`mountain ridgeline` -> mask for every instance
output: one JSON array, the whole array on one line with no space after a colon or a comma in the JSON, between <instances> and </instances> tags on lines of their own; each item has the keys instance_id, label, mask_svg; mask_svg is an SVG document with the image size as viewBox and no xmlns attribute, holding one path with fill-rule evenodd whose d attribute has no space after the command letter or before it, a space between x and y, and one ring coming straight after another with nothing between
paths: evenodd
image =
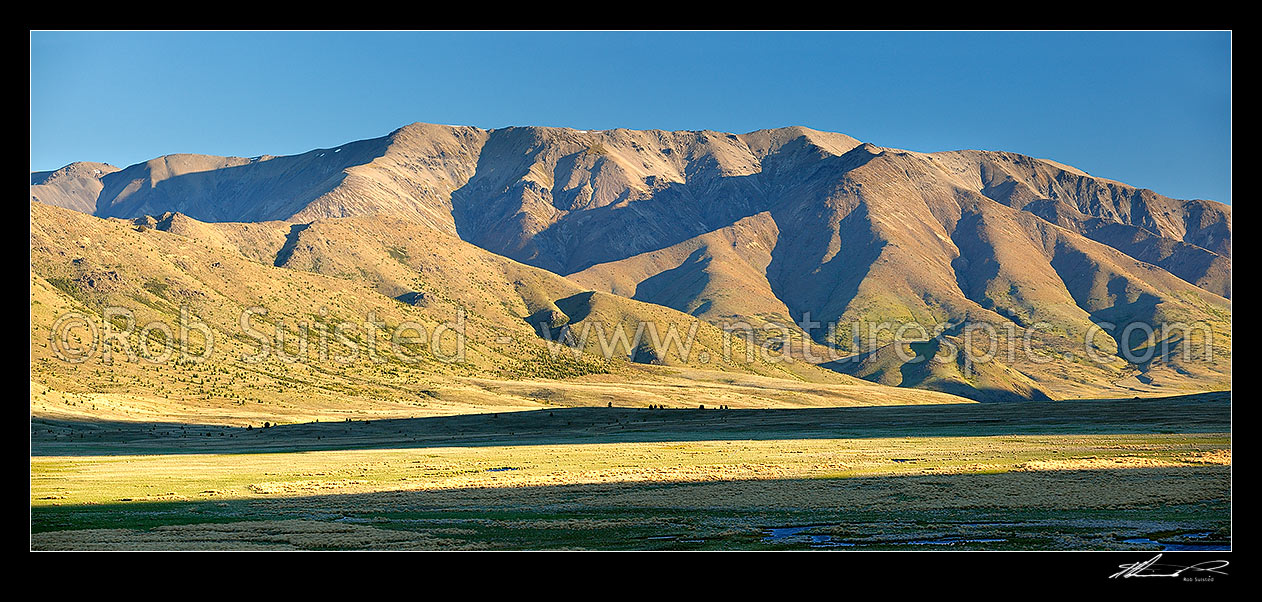
<instances>
[{"instance_id":1,"label":"mountain ridgeline","mask_svg":"<svg viewBox=\"0 0 1262 602\"><path fill-rule=\"evenodd\" d=\"M887 385L925 388L983 400L1100 396L1230 388L1231 207L1209 200L1176 200L1050 161L1006 152L974 151L923 153L880 147L840 134L790 127L745 134L517 127L489 130L417 123L380 137L292 156L230 157L171 155L123 168L78 162L56 171L31 173L31 200L106 218L118 218L212 243L262 264L364 282L381 294L403 300L460 298L470 278L483 280L522 319L578 302L621 316L673 310L669 315L714 324L778 325L801 349L788 352L800 362ZM926 361L943 348L965 344L961 326L981 322L1031 342L1036 352L974 365L962 360ZM926 329L925 341L857 340L848 325L915 322ZM1196 334L1146 335L1123 329L1133 324L1197 324ZM446 245L446 250L430 254L422 242ZM841 324L840 333L812 325ZM33 224L47 214L32 210Z\"/></svg>"}]
</instances>

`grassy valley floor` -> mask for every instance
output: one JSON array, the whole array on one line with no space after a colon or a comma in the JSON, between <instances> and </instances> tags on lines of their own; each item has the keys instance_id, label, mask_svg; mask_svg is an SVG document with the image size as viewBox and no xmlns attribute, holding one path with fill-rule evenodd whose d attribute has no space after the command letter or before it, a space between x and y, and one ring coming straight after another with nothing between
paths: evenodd
<instances>
[{"instance_id":1,"label":"grassy valley floor","mask_svg":"<svg viewBox=\"0 0 1262 602\"><path fill-rule=\"evenodd\" d=\"M31 544L34 549L1015 549L1221 549L1230 546L1231 453L1230 394L1216 393L1163 399L786 409L669 409L581 407L407 419L308 422L262 429L220 425L32 418Z\"/></svg>"}]
</instances>

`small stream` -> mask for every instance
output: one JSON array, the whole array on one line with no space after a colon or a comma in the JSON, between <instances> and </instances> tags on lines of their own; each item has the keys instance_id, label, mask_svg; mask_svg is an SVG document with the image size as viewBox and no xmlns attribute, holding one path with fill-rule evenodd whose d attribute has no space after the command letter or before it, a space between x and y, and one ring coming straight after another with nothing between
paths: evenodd
<instances>
[{"instance_id":1,"label":"small stream","mask_svg":"<svg viewBox=\"0 0 1262 602\"><path fill-rule=\"evenodd\" d=\"M1161 551L1230 551L1231 547L1229 543L1213 542L1202 543L1191 541L1160 541L1147 538L1131 538L1123 540L1123 543L1135 545L1151 545L1160 546ZM1213 533L1205 532L1179 535L1180 539L1202 540L1210 537Z\"/></svg>"},{"instance_id":2,"label":"small stream","mask_svg":"<svg viewBox=\"0 0 1262 602\"><path fill-rule=\"evenodd\" d=\"M814 528L812 526L771 528L765 530L764 542L774 542L788 538L797 537L804 532ZM856 545L855 543L834 540L833 536L829 535L825 535L808 534L803 536L809 538L812 547L852 547Z\"/></svg>"}]
</instances>

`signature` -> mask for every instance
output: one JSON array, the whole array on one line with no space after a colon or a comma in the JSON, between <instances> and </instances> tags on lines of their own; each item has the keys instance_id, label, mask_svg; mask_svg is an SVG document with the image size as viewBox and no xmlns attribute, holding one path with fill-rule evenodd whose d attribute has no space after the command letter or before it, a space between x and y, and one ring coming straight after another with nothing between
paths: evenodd
<instances>
[{"instance_id":1,"label":"signature","mask_svg":"<svg viewBox=\"0 0 1262 602\"><path fill-rule=\"evenodd\" d=\"M1197 572L1227 575L1221 570L1230 564L1225 560L1211 560L1184 567L1168 564L1157 564L1163 554L1158 554L1151 559L1143 562L1118 565L1122 570L1110 576L1110 579L1140 577L1180 577L1186 572Z\"/></svg>"}]
</instances>

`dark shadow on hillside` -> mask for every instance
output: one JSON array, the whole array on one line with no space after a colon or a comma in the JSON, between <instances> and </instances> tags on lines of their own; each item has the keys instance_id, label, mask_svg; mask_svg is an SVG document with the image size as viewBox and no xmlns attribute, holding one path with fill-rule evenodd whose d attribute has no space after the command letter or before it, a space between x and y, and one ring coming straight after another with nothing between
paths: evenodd
<instances>
[{"instance_id":1,"label":"dark shadow on hillside","mask_svg":"<svg viewBox=\"0 0 1262 602\"><path fill-rule=\"evenodd\" d=\"M452 213L459 237L486 250L566 276L592 266L658 250L731 225L743 219L771 209L783 200L803 193L809 204L827 196L846 171L856 168L877 156L860 146L841 156L800 152L811 144L804 139L781 147L781 151L765 158L762 171L747 175L719 176L712 159L689 163L684 182L659 182L655 177L645 182L651 190L645 198L630 200L625 196L599 207L575 206L575 190L541 190L538 185L521 179L545 147L534 142L529 128L507 128L496 131L483 148L473 178L452 193ZM546 211L569 211L537 232L538 224L529 209L550 198ZM589 151L578 151L559 159L553 181L566 182L579 157ZM522 156L518 164L509 169L496 168L495 162L509 156ZM615 169L611 163L598 160L592 168L593 180L599 179L602 169ZM781 163L797 161L805 171L790 169Z\"/></svg>"},{"instance_id":2,"label":"dark shadow on hillside","mask_svg":"<svg viewBox=\"0 0 1262 602\"><path fill-rule=\"evenodd\" d=\"M554 303L568 318L568 323L575 323L583 321L590 315L592 307L592 299L595 293L591 291L587 291L556 300Z\"/></svg>"},{"instance_id":3,"label":"dark shadow on hillside","mask_svg":"<svg viewBox=\"0 0 1262 602\"><path fill-rule=\"evenodd\" d=\"M907 387L913 387L929 378L930 374L930 360L938 351L938 339L931 339L927 341L909 342L908 345L915 356L912 360L904 363L899 367L902 378L900 386Z\"/></svg>"},{"instance_id":4,"label":"dark shadow on hillside","mask_svg":"<svg viewBox=\"0 0 1262 602\"><path fill-rule=\"evenodd\" d=\"M261 453L337 449L373 449L710 440L818 439L1073 434L1231 432L1229 391L1168 398L983 404L784 409L666 409L582 407L422 418L298 423L251 429L206 425L140 422L95 422L36 418L31 421L31 456L217 453Z\"/></svg>"},{"instance_id":5,"label":"dark shadow on hillside","mask_svg":"<svg viewBox=\"0 0 1262 602\"><path fill-rule=\"evenodd\" d=\"M285 242L275 257L273 265L278 267L282 267L288 262L294 251L301 233L309 228L310 224L292 224L287 232Z\"/></svg>"},{"instance_id":6,"label":"dark shadow on hillside","mask_svg":"<svg viewBox=\"0 0 1262 602\"><path fill-rule=\"evenodd\" d=\"M658 273L638 283L632 298L636 300L667 306L679 311L696 315L703 311L700 307L690 313L686 302L697 298L709 283L710 277L706 270L712 260L704 246L692 252L679 266Z\"/></svg>"},{"instance_id":7,"label":"dark shadow on hillside","mask_svg":"<svg viewBox=\"0 0 1262 602\"><path fill-rule=\"evenodd\" d=\"M771 253L772 259L766 270L766 276L774 295L786 305L795 321L801 323L808 317L821 325L809 333L816 343L830 346L837 343L830 340L827 325L836 323L856 296L873 263L878 259L887 242L876 237L872 231L866 203L857 205L834 226L827 221L829 216L810 201L774 208L771 213L776 224L803 224L807 226L791 233L782 232L781 237L787 244L778 243ZM832 249L834 235L840 238L840 248ZM847 336L851 333L844 328L838 334ZM802 266L819 266L809 272Z\"/></svg>"},{"instance_id":8,"label":"dark shadow on hillside","mask_svg":"<svg viewBox=\"0 0 1262 602\"><path fill-rule=\"evenodd\" d=\"M318 149L295 155L273 157L267 160L252 160L245 164L183 174L153 183L146 163L139 163L101 177L103 189L96 200L94 216L102 217L136 218L149 214L160 215L166 212L178 212L203 222L234 222L280 220L290 217L324 194L339 186L346 177L346 169L367 163L384 155L389 146L390 136L347 143L335 149ZM143 182L148 189L117 204L113 201L138 181Z\"/></svg>"},{"instance_id":9,"label":"dark shadow on hillside","mask_svg":"<svg viewBox=\"0 0 1262 602\"><path fill-rule=\"evenodd\" d=\"M573 346L579 346L578 338L571 330L571 325L587 318L591 314L594 291L585 291L555 301L556 310L541 308L523 319L531 326L535 333L546 340Z\"/></svg>"}]
</instances>

